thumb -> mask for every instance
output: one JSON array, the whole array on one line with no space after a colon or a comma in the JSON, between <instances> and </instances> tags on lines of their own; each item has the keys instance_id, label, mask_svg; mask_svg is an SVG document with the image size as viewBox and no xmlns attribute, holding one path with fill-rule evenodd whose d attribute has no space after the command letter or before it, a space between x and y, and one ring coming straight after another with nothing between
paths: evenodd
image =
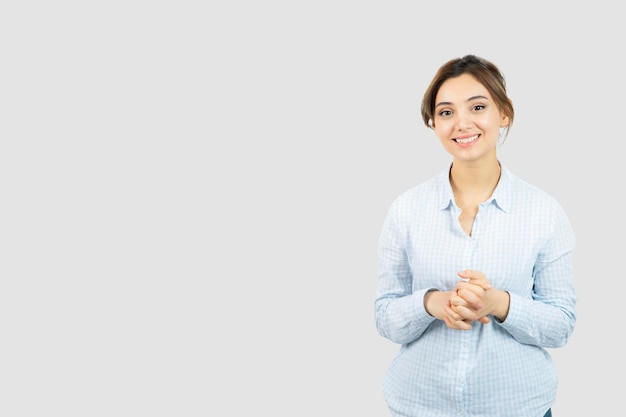
<instances>
[{"instance_id":1,"label":"thumb","mask_svg":"<svg viewBox=\"0 0 626 417\"><path fill-rule=\"evenodd\" d=\"M478 285L485 290L488 290L492 288L491 284L489 282L486 278L483 273L469 269L458 272L458 275L462 281L470 283L474 285Z\"/></svg>"}]
</instances>

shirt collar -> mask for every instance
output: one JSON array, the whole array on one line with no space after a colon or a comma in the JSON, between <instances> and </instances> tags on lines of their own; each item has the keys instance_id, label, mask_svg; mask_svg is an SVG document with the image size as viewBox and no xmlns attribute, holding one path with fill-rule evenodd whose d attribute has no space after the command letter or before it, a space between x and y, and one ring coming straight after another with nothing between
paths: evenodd
<instances>
[{"instance_id":1,"label":"shirt collar","mask_svg":"<svg viewBox=\"0 0 626 417\"><path fill-rule=\"evenodd\" d=\"M501 173L499 181L492 195L484 204L488 204L492 202L504 212L508 212L511 204L512 181L514 177L510 171L505 166L501 164ZM440 210L445 210L452 206L454 201L454 197L449 178L449 172L452 165L450 164L436 179L439 198L439 205Z\"/></svg>"}]
</instances>

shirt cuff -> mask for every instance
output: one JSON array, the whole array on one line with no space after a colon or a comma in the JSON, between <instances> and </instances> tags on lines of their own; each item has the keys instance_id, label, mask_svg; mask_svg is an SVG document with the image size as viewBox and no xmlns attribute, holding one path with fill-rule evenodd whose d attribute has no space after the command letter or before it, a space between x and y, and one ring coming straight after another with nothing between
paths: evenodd
<instances>
[{"instance_id":1,"label":"shirt cuff","mask_svg":"<svg viewBox=\"0 0 626 417\"><path fill-rule=\"evenodd\" d=\"M429 288L425 289L419 290L413 293L414 297L416 314L417 321L421 324L428 324L437 319L426 311L424 300L425 296L428 292L439 291L439 289L435 288Z\"/></svg>"}]
</instances>

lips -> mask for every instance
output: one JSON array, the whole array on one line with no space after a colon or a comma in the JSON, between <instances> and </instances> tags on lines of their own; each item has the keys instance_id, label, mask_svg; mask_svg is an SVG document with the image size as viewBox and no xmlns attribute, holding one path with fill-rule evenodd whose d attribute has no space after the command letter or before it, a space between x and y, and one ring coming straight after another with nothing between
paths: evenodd
<instances>
[{"instance_id":1,"label":"lips","mask_svg":"<svg viewBox=\"0 0 626 417\"><path fill-rule=\"evenodd\" d=\"M476 135L464 138L454 138L454 141L458 143L464 144L468 144L477 140L480 135L478 134L476 134Z\"/></svg>"}]
</instances>

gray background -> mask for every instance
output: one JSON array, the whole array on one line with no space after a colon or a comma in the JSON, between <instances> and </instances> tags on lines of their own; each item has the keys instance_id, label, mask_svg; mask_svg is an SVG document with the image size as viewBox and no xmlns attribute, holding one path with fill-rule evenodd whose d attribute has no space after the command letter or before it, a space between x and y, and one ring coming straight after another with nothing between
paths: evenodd
<instances>
[{"instance_id":1,"label":"gray background","mask_svg":"<svg viewBox=\"0 0 626 417\"><path fill-rule=\"evenodd\" d=\"M282 416L387 416L382 394L382 377L397 348L375 332L373 308L377 277L376 242L389 204L400 192L439 173L450 161L433 133L420 124L420 97L438 67L451 58L474 52L495 62L506 75L517 118L499 157L513 172L556 196L569 214L578 239L575 257L579 320L568 346L552 351L561 378L554 416L609 414L618 408L619 392L605 377L625 372L616 338L622 321L623 274L620 264L624 223L620 205L624 94L622 26L617 2L599 1L578 4L479 2L298 2L128 2L13 2L0 6L0 197L0 414L7 416L241 416L255 413Z\"/></svg>"}]
</instances>

